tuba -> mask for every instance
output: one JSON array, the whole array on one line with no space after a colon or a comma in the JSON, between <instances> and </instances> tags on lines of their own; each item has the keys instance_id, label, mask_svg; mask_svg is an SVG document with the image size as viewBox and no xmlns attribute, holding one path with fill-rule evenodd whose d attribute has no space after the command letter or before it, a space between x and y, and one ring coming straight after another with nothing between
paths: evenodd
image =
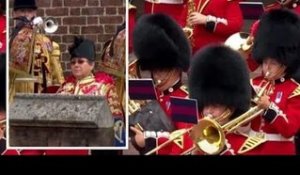
<instances>
[{"instance_id":1,"label":"tuba","mask_svg":"<svg viewBox=\"0 0 300 175\"><path fill-rule=\"evenodd\" d=\"M193 45L193 25L188 21L189 17L191 14L192 13L196 11L196 8L194 0L188 0L187 2L187 6L188 10L187 15L186 25L183 29L184 32L186 36L189 40L192 45Z\"/></svg>"}]
</instances>

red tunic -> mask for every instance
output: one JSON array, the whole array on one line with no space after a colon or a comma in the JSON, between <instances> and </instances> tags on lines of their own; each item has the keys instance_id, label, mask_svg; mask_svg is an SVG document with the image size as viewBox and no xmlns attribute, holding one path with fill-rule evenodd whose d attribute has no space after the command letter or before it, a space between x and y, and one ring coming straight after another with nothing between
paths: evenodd
<instances>
[{"instance_id":1,"label":"red tunic","mask_svg":"<svg viewBox=\"0 0 300 175\"><path fill-rule=\"evenodd\" d=\"M169 92L168 94L164 94L164 93L158 91L158 99L160 103L161 106L170 118L171 115L170 102L170 97L179 97L186 98L188 97L188 93L186 90L185 86L181 86L181 87L177 89L173 89L169 88ZM181 148L176 144L173 142L169 144L165 147L161 149L156 153L159 155L174 154L178 154L185 150L190 148L193 144L191 140L189 140L185 142L184 141L183 148ZM191 128L192 124L180 122L175 122L177 123L174 123L176 130L183 129ZM169 137L163 137L163 136L157 138L157 146L163 143L168 140L169 140ZM184 137L188 137L188 134L185 134Z\"/></svg>"},{"instance_id":2,"label":"red tunic","mask_svg":"<svg viewBox=\"0 0 300 175\"><path fill-rule=\"evenodd\" d=\"M295 146L293 137L296 134L300 127L300 98L299 89L300 87L298 83L291 79L286 79L281 81L276 81L271 91L270 96L270 101L276 104L282 112L275 117L271 122L265 121L263 117L259 116L251 121L251 126L252 132L261 132L266 134L270 139L267 139L267 141L250 151L244 154L257 155L277 155L281 154L286 155L295 155ZM263 80L262 76L252 80L251 84L256 91L258 92L260 84ZM295 90L298 89L298 92Z\"/></svg>"},{"instance_id":3,"label":"red tunic","mask_svg":"<svg viewBox=\"0 0 300 175\"><path fill-rule=\"evenodd\" d=\"M0 53L5 53L6 51L6 16L2 15L0 15Z\"/></svg>"},{"instance_id":4,"label":"red tunic","mask_svg":"<svg viewBox=\"0 0 300 175\"><path fill-rule=\"evenodd\" d=\"M184 0L145 0L144 9L144 13L148 14L157 13L162 13L166 14L170 16L177 21L180 26L182 23L182 14L184 7Z\"/></svg>"},{"instance_id":5,"label":"red tunic","mask_svg":"<svg viewBox=\"0 0 300 175\"><path fill-rule=\"evenodd\" d=\"M197 12L200 12L201 14L214 16L218 18L227 20L227 25L222 23L218 23L215 28L213 32L207 30L204 25L198 25L194 26L194 31L193 40L194 38L193 47L193 54L199 49L208 44L213 43L223 42L231 35L241 30L243 23L243 18L242 13L239 6L239 1L237 0L195 0ZM185 19L187 16L187 9L186 7L183 13ZM186 24L186 20L184 20L184 27Z\"/></svg>"},{"instance_id":6,"label":"red tunic","mask_svg":"<svg viewBox=\"0 0 300 175\"><path fill-rule=\"evenodd\" d=\"M129 25L128 23L129 27L129 52L130 54L133 50L133 32L136 20L136 7L130 4L129 5Z\"/></svg>"},{"instance_id":7,"label":"red tunic","mask_svg":"<svg viewBox=\"0 0 300 175\"><path fill-rule=\"evenodd\" d=\"M281 4L277 1L272 4L266 6L265 9L267 11L273 10L274 9L278 9L282 8ZM300 5L298 2L298 5L294 6L292 4L291 9L298 14L300 14Z\"/></svg>"}]
</instances>

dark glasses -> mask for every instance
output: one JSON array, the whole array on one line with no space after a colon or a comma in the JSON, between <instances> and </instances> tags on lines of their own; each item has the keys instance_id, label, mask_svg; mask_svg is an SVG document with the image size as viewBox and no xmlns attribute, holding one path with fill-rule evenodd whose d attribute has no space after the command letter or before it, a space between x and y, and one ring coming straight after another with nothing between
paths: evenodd
<instances>
[{"instance_id":1,"label":"dark glasses","mask_svg":"<svg viewBox=\"0 0 300 175\"><path fill-rule=\"evenodd\" d=\"M86 63L84 62L88 62L87 61L83 59L80 59L76 60L71 60L70 64L71 62L71 65L75 65L76 63L81 64Z\"/></svg>"}]
</instances>

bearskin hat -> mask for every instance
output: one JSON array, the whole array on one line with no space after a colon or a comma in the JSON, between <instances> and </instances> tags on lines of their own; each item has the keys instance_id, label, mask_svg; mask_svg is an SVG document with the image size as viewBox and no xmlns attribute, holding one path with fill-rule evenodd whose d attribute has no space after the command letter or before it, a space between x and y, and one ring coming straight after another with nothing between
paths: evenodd
<instances>
[{"instance_id":1,"label":"bearskin hat","mask_svg":"<svg viewBox=\"0 0 300 175\"><path fill-rule=\"evenodd\" d=\"M254 59L260 64L268 57L276 59L278 62L286 66L287 66L286 73L287 75L292 77L295 72L298 68L300 64L300 19L296 14L291 11L284 9L279 9L275 10L272 10L265 14L260 21L257 33L255 37L254 43L253 50L252 49Z\"/></svg>"},{"instance_id":2,"label":"bearskin hat","mask_svg":"<svg viewBox=\"0 0 300 175\"><path fill-rule=\"evenodd\" d=\"M23 8L36 9L37 9L36 2L35 0L14 0L14 4L13 9L16 10Z\"/></svg>"},{"instance_id":3,"label":"bearskin hat","mask_svg":"<svg viewBox=\"0 0 300 175\"><path fill-rule=\"evenodd\" d=\"M74 44L69 48L69 52L71 56L71 59L75 57L82 57L88 59L90 61L95 61L95 46L93 41L86 39L84 39L80 37L74 37Z\"/></svg>"},{"instance_id":4,"label":"bearskin hat","mask_svg":"<svg viewBox=\"0 0 300 175\"><path fill-rule=\"evenodd\" d=\"M138 59L138 64L142 70L168 69L179 68L184 71L188 70L190 61L191 53L191 49L183 31L179 25L170 17L166 15L162 14L143 15L137 22L133 32L133 43L134 51Z\"/></svg>"},{"instance_id":5,"label":"bearskin hat","mask_svg":"<svg viewBox=\"0 0 300 175\"><path fill-rule=\"evenodd\" d=\"M251 96L251 90L250 79L247 67L245 62L239 53L233 50L228 47L221 45L209 45L197 52L192 59L192 60L188 85L189 86L190 98L198 100L198 108L201 112L205 106L210 105L214 105L218 104L227 106L235 109L235 113L230 117L234 117L241 114L248 110L250 106Z\"/></svg>"}]
</instances>

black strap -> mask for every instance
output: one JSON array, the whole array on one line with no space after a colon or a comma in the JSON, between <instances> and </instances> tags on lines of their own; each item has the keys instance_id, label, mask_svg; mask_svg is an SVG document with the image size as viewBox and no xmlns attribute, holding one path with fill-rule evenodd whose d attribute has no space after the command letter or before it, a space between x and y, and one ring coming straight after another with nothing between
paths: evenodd
<instances>
[{"instance_id":1,"label":"black strap","mask_svg":"<svg viewBox=\"0 0 300 175\"><path fill-rule=\"evenodd\" d=\"M46 73L47 75L46 70L46 66L44 62L42 64L42 72L43 82L42 83L43 93L47 93L47 80Z\"/></svg>"}]
</instances>

